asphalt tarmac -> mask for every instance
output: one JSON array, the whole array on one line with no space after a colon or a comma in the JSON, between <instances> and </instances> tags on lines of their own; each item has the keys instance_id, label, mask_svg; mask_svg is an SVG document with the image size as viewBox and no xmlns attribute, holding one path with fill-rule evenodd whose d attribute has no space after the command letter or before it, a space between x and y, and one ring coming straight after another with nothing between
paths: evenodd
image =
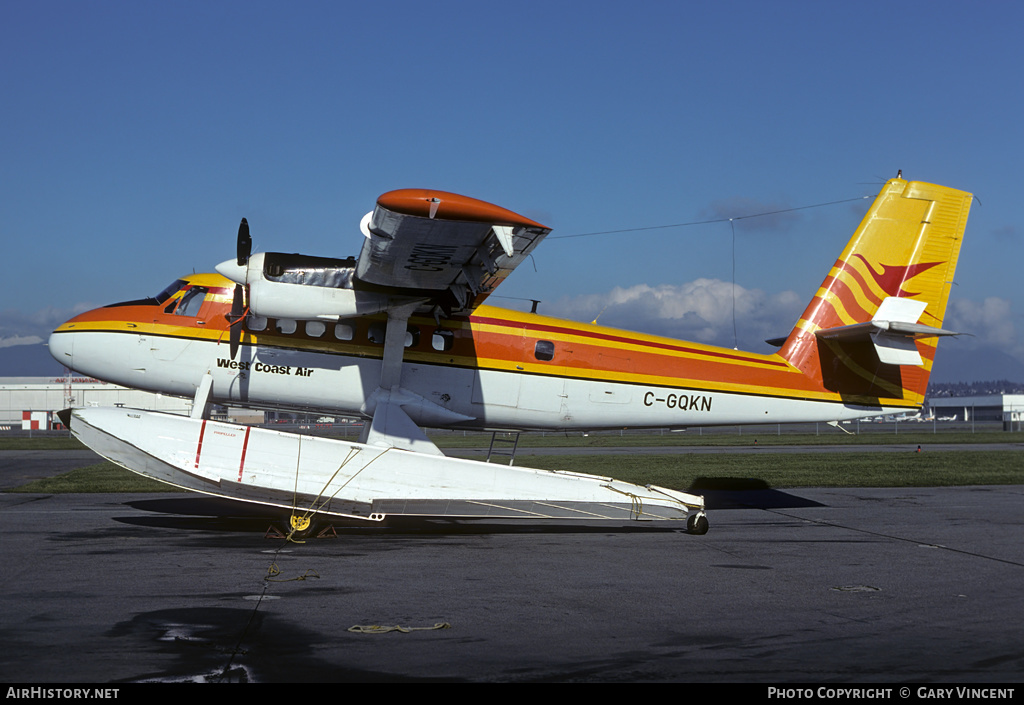
<instances>
[{"instance_id":1,"label":"asphalt tarmac","mask_svg":"<svg viewBox=\"0 0 1024 705\"><path fill-rule=\"evenodd\" d=\"M0 530L5 582L0 611L0 681L23 683L179 681L318 682L505 682L1006 683L1024 679L1022 486L922 489L830 489L707 491L710 533L691 537L671 525L529 525L409 521L377 529L337 527L337 536L295 544L264 536L280 520L255 508L197 495L62 495L0 494ZM55 454L37 460L37 471L55 474L95 459ZM374 633L348 631L364 625L399 626L419 631Z\"/></svg>"}]
</instances>

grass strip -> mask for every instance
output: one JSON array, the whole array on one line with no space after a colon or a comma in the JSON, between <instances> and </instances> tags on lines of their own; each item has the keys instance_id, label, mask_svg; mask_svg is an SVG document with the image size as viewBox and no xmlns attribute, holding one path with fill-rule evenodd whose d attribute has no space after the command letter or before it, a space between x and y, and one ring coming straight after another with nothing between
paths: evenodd
<instances>
[{"instance_id":1,"label":"grass strip","mask_svg":"<svg viewBox=\"0 0 1024 705\"><path fill-rule=\"evenodd\" d=\"M872 432L850 435L829 429L821 434L799 433L775 434L774 429L765 427L757 432L744 430L742 434L719 432L700 434L693 431L685 433L607 433L583 435L579 433L555 434L524 433L519 436L518 448L561 447L599 448L606 447L727 447L821 445L855 446L860 445L894 445L965 444L1024 443L1024 435L997 431L975 433L960 431L949 431L936 434L924 431L892 433ZM439 433L429 433L432 441L441 448L486 448L490 445L491 433Z\"/></svg>"},{"instance_id":2,"label":"grass strip","mask_svg":"<svg viewBox=\"0 0 1024 705\"><path fill-rule=\"evenodd\" d=\"M87 450L86 446L73 437L63 436L59 437L38 437L32 438L24 437L0 438L0 451L9 450Z\"/></svg>"},{"instance_id":3,"label":"grass strip","mask_svg":"<svg viewBox=\"0 0 1024 705\"><path fill-rule=\"evenodd\" d=\"M76 493L133 493L156 492L184 492L174 487L127 470L110 462L103 462L76 469L54 477L37 480L12 490L9 492L51 494Z\"/></svg>"}]
</instances>

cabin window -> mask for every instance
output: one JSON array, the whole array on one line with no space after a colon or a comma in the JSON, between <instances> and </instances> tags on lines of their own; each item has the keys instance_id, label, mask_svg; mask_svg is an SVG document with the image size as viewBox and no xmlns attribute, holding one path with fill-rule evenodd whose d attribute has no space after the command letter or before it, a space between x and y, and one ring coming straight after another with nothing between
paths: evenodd
<instances>
[{"instance_id":1,"label":"cabin window","mask_svg":"<svg viewBox=\"0 0 1024 705\"><path fill-rule=\"evenodd\" d=\"M334 328L334 336L337 340L348 341L352 340L354 336L354 326L348 323L337 323Z\"/></svg>"},{"instance_id":2,"label":"cabin window","mask_svg":"<svg viewBox=\"0 0 1024 705\"><path fill-rule=\"evenodd\" d=\"M419 344L420 336L420 330L416 327L409 326L406 332L404 344L406 348L414 347Z\"/></svg>"},{"instance_id":3,"label":"cabin window","mask_svg":"<svg viewBox=\"0 0 1024 705\"><path fill-rule=\"evenodd\" d=\"M293 319L278 319L275 328L278 333L289 335L295 333L297 326L297 322Z\"/></svg>"},{"instance_id":4,"label":"cabin window","mask_svg":"<svg viewBox=\"0 0 1024 705\"><path fill-rule=\"evenodd\" d=\"M436 330L432 335L432 346L434 350L441 351L448 351L453 347L454 339L454 333L449 330Z\"/></svg>"},{"instance_id":5,"label":"cabin window","mask_svg":"<svg viewBox=\"0 0 1024 705\"><path fill-rule=\"evenodd\" d=\"M381 323L375 323L370 325L367 331L367 337L370 342L377 344L383 344L385 341L386 329L386 325Z\"/></svg>"},{"instance_id":6,"label":"cabin window","mask_svg":"<svg viewBox=\"0 0 1024 705\"><path fill-rule=\"evenodd\" d=\"M552 341L538 340L535 346L535 358L541 361L549 361L553 360L555 347Z\"/></svg>"},{"instance_id":7,"label":"cabin window","mask_svg":"<svg viewBox=\"0 0 1024 705\"><path fill-rule=\"evenodd\" d=\"M266 317L251 314L247 317L246 326L251 331L262 331L267 328L268 320Z\"/></svg>"},{"instance_id":8,"label":"cabin window","mask_svg":"<svg viewBox=\"0 0 1024 705\"><path fill-rule=\"evenodd\" d=\"M384 344L386 337L386 324L382 323L375 323L370 325L367 331L367 337L370 342L377 344ZM419 329L410 325L407 329L404 340L404 347L408 348L418 345L420 337Z\"/></svg>"},{"instance_id":9,"label":"cabin window","mask_svg":"<svg viewBox=\"0 0 1024 705\"><path fill-rule=\"evenodd\" d=\"M326 328L325 323L318 321L308 321L305 325L306 334L311 337L318 338L324 335Z\"/></svg>"},{"instance_id":10,"label":"cabin window","mask_svg":"<svg viewBox=\"0 0 1024 705\"><path fill-rule=\"evenodd\" d=\"M195 318L197 317L207 291L207 287L192 287L185 292L179 302L174 314Z\"/></svg>"}]
</instances>

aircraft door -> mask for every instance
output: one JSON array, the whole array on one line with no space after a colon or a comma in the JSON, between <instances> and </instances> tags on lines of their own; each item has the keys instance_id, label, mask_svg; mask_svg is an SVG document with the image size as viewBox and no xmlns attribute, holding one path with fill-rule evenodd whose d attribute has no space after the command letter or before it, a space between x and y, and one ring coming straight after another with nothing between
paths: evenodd
<instances>
[{"instance_id":1,"label":"aircraft door","mask_svg":"<svg viewBox=\"0 0 1024 705\"><path fill-rule=\"evenodd\" d=\"M531 374L522 376L519 403L519 408L524 410L557 413L563 412L565 396L565 381L563 377L565 355L571 354L569 343L537 337L533 334L524 335L523 354L528 363Z\"/></svg>"},{"instance_id":2,"label":"aircraft door","mask_svg":"<svg viewBox=\"0 0 1024 705\"><path fill-rule=\"evenodd\" d=\"M473 405L509 407L516 408L519 403L522 365L516 364L514 370L486 368L482 365L474 374L472 396ZM515 362L522 358L523 328L517 328L510 334L496 336L485 345L477 343L476 355L478 359L486 357Z\"/></svg>"},{"instance_id":3,"label":"aircraft door","mask_svg":"<svg viewBox=\"0 0 1024 705\"><path fill-rule=\"evenodd\" d=\"M178 321L184 326L202 326L211 313L212 306L211 302L212 298L207 287L193 286L184 292L176 306L172 308L173 314L172 318ZM163 362L174 362L191 346L191 341L184 337L164 336L152 338L150 348L152 356L157 360Z\"/></svg>"}]
</instances>

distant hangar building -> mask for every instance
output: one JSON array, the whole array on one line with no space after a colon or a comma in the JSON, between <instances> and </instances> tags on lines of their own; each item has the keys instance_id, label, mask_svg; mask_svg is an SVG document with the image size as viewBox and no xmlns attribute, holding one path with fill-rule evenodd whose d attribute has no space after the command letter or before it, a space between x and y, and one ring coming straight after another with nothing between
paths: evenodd
<instances>
[{"instance_id":1,"label":"distant hangar building","mask_svg":"<svg viewBox=\"0 0 1024 705\"><path fill-rule=\"evenodd\" d=\"M996 394L976 396L941 398L929 398L928 405L935 417L949 416L961 421L1002 421L1004 430L1021 430L1021 422L1024 417L1024 395L1016 394Z\"/></svg>"},{"instance_id":2,"label":"distant hangar building","mask_svg":"<svg viewBox=\"0 0 1024 705\"><path fill-rule=\"evenodd\" d=\"M191 408L191 400L126 388L89 377L69 375L60 377L10 377L0 378L0 427L8 427L12 429L41 430L50 428L58 421L54 412L70 407L103 406L121 406L182 414L187 414Z\"/></svg>"}]
</instances>

